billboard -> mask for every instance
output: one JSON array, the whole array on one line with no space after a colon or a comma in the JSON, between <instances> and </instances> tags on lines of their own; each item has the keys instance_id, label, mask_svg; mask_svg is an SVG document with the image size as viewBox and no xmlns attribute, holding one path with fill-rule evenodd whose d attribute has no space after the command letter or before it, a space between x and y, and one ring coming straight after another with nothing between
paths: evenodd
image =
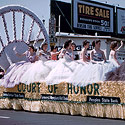
<instances>
[{"instance_id":1,"label":"billboard","mask_svg":"<svg viewBox=\"0 0 125 125\"><path fill-rule=\"evenodd\" d=\"M118 8L117 6L116 10L117 14L116 12L117 16L117 33L120 34L125 34L125 9L121 8Z\"/></svg>"},{"instance_id":2,"label":"billboard","mask_svg":"<svg viewBox=\"0 0 125 125\"><path fill-rule=\"evenodd\" d=\"M72 0L72 20L73 18L72 23L73 28L82 29L92 30L96 31L100 31L113 33L114 31L114 6L112 6L96 2L92 1L82 0Z\"/></svg>"}]
</instances>

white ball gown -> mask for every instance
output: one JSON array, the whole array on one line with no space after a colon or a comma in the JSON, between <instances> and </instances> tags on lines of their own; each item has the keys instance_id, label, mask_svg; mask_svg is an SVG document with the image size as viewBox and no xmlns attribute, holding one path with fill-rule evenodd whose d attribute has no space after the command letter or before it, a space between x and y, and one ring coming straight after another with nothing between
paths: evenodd
<instances>
[{"instance_id":1,"label":"white ball gown","mask_svg":"<svg viewBox=\"0 0 125 125\"><path fill-rule=\"evenodd\" d=\"M67 50L63 56L63 58L60 58L57 62L55 68L54 67L46 78L45 80L46 84L50 85L62 83L60 82L68 82L68 80L71 74L73 74L74 71L80 62L76 61L72 61L72 56L73 56L71 52ZM60 57L62 57L61 55Z\"/></svg>"},{"instance_id":2,"label":"white ball gown","mask_svg":"<svg viewBox=\"0 0 125 125\"><path fill-rule=\"evenodd\" d=\"M74 72L71 74L68 80L69 83L71 83L76 86L78 85L79 86L85 86L89 84L100 82L102 82L106 80L106 74L109 72L113 71L118 67L117 63L113 62L115 61L111 59L110 60L104 63L101 53L97 53L95 54L93 59L99 63L95 64L94 64L90 62L88 64L82 65L78 65Z\"/></svg>"},{"instance_id":3,"label":"white ball gown","mask_svg":"<svg viewBox=\"0 0 125 125\"><path fill-rule=\"evenodd\" d=\"M110 73L109 71L106 75L106 81L125 81L125 61L121 60L118 60L119 64L120 62L120 67L111 55L110 57L109 55L109 59L111 63L112 62L114 66L114 67L118 67L116 68L114 68Z\"/></svg>"},{"instance_id":4,"label":"white ball gown","mask_svg":"<svg viewBox=\"0 0 125 125\"><path fill-rule=\"evenodd\" d=\"M45 79L56 64L56 61L50 60L50 54L48 52L44 52L43 50L40 51L41 55L40 57L39 55L39 60L37 61L33 64L32 65L23 75L20 80L21 83L24 83L29 85L30 83L39 82L45 82Z\"/></svg>"},{"instance_id":5,"label":"white ball gown","mask_svg":"<svg viewBox=\"0 0 125 125\"><path fill-rule=\"evenodd\" d=\"M34 52L32 56L31 53L28 51L27 50L25 54L26 54L27 61L23 61L15 63L12 64L7 70L6 74L4 76L0 81L1 85L7 88L11 88L20 83L20 80L22 76L27 70L28 69L33 66L32 65L33 63L31 62L34 62L35 56L36 56Z\"/></svg>"}]
</instances>

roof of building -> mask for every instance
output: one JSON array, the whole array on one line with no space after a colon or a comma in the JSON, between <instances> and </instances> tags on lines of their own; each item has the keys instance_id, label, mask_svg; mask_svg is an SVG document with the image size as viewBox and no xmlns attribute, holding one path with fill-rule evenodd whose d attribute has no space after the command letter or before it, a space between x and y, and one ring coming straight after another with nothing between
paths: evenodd
<instances>
[{"instance_id":1,"label":"roof of building","mask_svg":"<svg viewBox=\"0 0 125 125\"><path fill-rule=\"evenodd\" d=\"M61 33L57 32L56 35L56 37L65 37L72 38L70 37L75 38L89 38L102 39L108 39L120 41L123 40L121 41L125 41L125 39L118 38L109 36L100 36L94 35L96 36L89 35L85 35L77 34L69 33L59 32Z\"/></svg>"}]
</instances>

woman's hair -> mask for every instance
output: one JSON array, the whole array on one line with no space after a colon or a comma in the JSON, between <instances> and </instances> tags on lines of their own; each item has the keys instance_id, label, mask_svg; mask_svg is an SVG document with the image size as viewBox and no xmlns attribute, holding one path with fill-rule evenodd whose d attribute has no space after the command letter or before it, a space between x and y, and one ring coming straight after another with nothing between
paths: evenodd
<instances>
[{"instance_id":1,"label":"woman's hair","mask_svg":"<svg viewBox=\"0 0 125 125\"><path fill-rule=\"evenodd\" d=\"M83 42L83 47L87 45L87 43L91 43L90 42L86 40L84 41Z\"/></svg>"},{"instance_id":2,"label":"woman's hair","mask_svg":"<svg viewBox=\"0 0 125 125\"><path fill-rule=\"evenodd\" d=\"M65 49L67 48L72 41L73 40L69 40L65 41L65 42L63 46Z\"/></svg>"},{"instance_id":3,"label":"woman's hair","mask_svg":"<svg viewBox=\"0 0 125 125\"><path fill-rule=\"evenodd\" d=\"M48 43L44 42L43 42L41 46L42 51L43 50L43 46L48 45Z\"/></svg>"},{"instance_id":4,"label":"woman's hair","mask_svg":"<svg viewBox=\"0 0 125 125\"><path fill-rule=\"evenodd\" d=\"M58 47L56 46L51 46L51 51L55 50L53 49L58 49Z\"/></svg>"},{"instance_id":5,"label":"woman's hair","mask_svg":"<svg viewBox=\"0 0 125 125\"><path fill-rule=\"evenodd\" d=\"M114 50L115 47L117 47L117 41L112 41L110 47L111 50Z\"/></svg>"},{"instance_id":6,"label":"woman's hair","mask_svg":"<svg viewBox=\"0 0 125 125\"><path fill-rule=\"evenodd\" d=\"M97 40L92 42L92 46L95 47L95 44L99 43L100 41L101 43L101 40Z\"/></svg>"},{"instance_id":7,"label":"woman's hair","mask_svg":"<svg viewBox=\"0 0 125 125\"><path fill-rule=\"evenodd\" d=\"M73 42L75 41L72 41L71 44L72 45L76 46L77 45Z\"/></svg>"},{"instance_id":8,"label":"woman's hair","mask_svg":"<svg viewBox=\"0 0 125 125\"><path fill-rule=\"evenodd\" d=\"M31 45L28 46L33 49L34 53L36 51L34 47Z\"/></svg>"}]
</instances>

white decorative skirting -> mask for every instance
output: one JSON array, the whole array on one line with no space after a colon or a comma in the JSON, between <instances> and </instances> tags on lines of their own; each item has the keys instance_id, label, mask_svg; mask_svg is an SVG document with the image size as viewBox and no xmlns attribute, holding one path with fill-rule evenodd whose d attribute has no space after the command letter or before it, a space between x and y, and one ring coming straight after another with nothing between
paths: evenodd
<instances>
[{"instance_id":1,"label":"white decorative skirting","mask_svg":"<svg viewBox=\"0 0 125 125\"><path fill-rule=\"evenodd\" d=\"M0 99L0 108L3 109L7 109L22 110L36 112L46 112L57 113L66 114L77 115L88 116L101 117L114 118L125 119L125 105L123 104L98 104L80 103L67 102L51 101L46 101L40 100L36 101L32 101L24 99L10 99L6 98L4 99Z\"/></svg>"}]
</instances>

